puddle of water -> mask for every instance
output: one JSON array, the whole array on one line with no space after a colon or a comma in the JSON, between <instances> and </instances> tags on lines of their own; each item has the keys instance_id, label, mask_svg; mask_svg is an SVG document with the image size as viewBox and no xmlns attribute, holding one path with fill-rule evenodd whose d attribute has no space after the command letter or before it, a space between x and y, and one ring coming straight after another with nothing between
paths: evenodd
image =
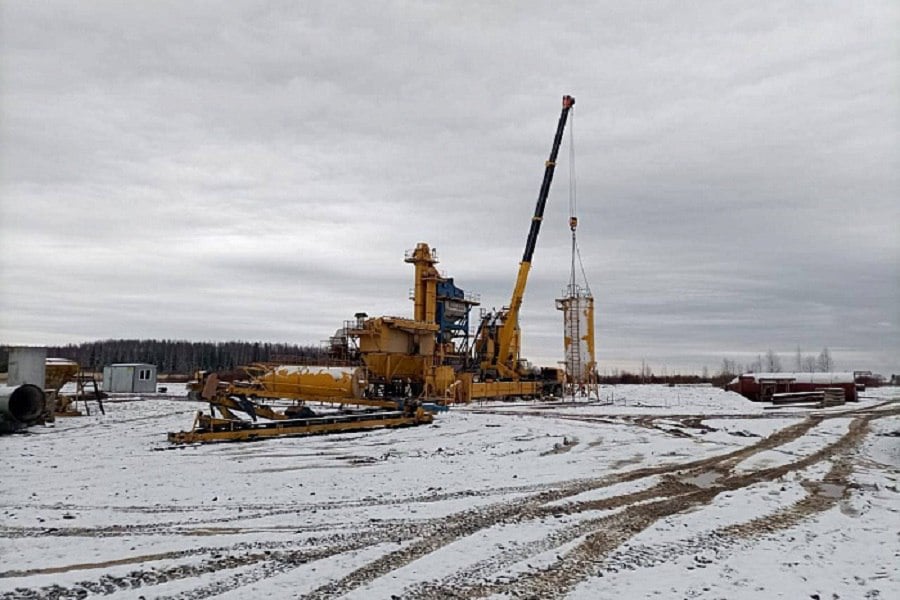
<instances>
[{"instance_id":1,"label":"puddle of water","mask_svg":"<svg viewBox=\"0 0 900 600\"><path fill-rule=\"evenodd\" d=\"M610 464L610 469L619 469L629 465L641 463L645 458L644 454L638 453L633 456L629 458L625 458L617 460Z\"/></svg>"},{"instance_id":2,"label":"puddle of water","mask_svg":"<svg viewBox=\"0 0 900 600\"><path fill-rule=\"evenodd\" d=\"M719 479L721 475L713 471L707 471L692 477L681 478L681 482L692 485L704 489L712 487Z\"/></svg>"},{"instance_id":3,"label":"puddle of water","mask_svg":"<svg viewBox=\"0 0 900 600\"><path fill-rule=\"evenodd\" d=\"M820 495L832 499L840 499L843 495L846 489L846 485L823 482L818 482L816 485L816 492Z\"/></svg>"}]
</instances>

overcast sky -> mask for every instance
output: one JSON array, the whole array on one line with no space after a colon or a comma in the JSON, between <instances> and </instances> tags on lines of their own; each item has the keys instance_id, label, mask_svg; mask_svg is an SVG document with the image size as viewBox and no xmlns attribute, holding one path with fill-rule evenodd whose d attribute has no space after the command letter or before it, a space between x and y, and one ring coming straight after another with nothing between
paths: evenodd
<instances>
[{"instance_id":1,"label":"overcast sky","mask_svg":"<svg viewBox=\"0 0 900 600\"><path fill-rule=\"evenodd\" d=\"M600 371L648 364L657 372L716 370L725 356L745 363L771 348L792 368L796 348L816 354L827 345L840 368L900 373L900 7L896 2L191 2L9 2L0 3L0 343L50 344L130 337L319 343L356 312L411 316L412 269L402 254L422 240L438 248L442 270L489 308L508 303L564 94L577 97L573 120L580 248L595 300ZM526 357L549 366L562 359L562 319L553 302L568 281L569 140L567 136L547 208L521 316Z\"/></svg>"}]
</instances>

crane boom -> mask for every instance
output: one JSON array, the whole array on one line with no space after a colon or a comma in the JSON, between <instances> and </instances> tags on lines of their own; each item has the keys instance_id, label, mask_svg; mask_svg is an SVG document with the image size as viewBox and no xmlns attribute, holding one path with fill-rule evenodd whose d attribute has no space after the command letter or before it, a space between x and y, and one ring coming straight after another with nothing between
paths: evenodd
<instances>
[{"instance_id":1,"label":"crane boom","mask_svg":"<svg viewBox=\"0 0 900 600\"><path fill-rule=\"evenodd\" d=\"M568 115L575 102L573 96L565 95L562 99L562 108L549 158L545 163L545 173L538 197L523 255L509 306L496 333L496 340L493 345L492 353L489 348L481 365L483 370L489 369L496 370L502 377L516 377L516 362L518 351L518 315L522 302L533 255L541 225L544 211L555 169L557 157Z\"/></svg>"},{"instance_id":2,"label":"crane boom","mask_svg":"<svg viewBox=\"0 0 900 600\"><path fill-rule=\"evenodd\" d=\"M569 111L575 103L573 96L565 95L562 101L562 109L549 158L546 162L544 176L538 197L522 260L522 263L531 263L547 199L554 174L557 157Z\"/></svg>"}]
</instances>

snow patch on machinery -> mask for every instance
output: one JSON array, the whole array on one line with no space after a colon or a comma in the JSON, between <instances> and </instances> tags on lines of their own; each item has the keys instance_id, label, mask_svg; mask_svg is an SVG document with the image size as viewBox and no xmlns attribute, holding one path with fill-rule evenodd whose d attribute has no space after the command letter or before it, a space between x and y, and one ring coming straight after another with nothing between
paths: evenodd
<instances>
[{"instance_id":1,"label":"snow patch on machinery","mask_svg":"<svg viewBox=\"0 0 900 600\"><path fill-rule=\"evenodd\" d=\"M312 367L301 365L281 365L272 369L280 375L303 375L307 374L318 375L330 375L336 381L341 381L346 377L352 376L352 370L341 367L315 367L314 371Z\"/></svg>"}]
</instances>

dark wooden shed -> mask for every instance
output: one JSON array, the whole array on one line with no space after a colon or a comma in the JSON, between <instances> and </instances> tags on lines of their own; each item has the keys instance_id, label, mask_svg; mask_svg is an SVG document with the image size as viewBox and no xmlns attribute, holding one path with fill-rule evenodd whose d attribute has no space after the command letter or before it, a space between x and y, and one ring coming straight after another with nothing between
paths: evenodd
<instances>
[{"instance_id":1,"label":"dark wooden shed","mask_svg":"<svg viewBox=\"0 0 900 600\"><path fill-rule=\"evenodd\" d=\"M854 373L850 372L802 373L798 372L784 372L782 373L751 373L740 375L726 385L727 390L736 392L753 401L771 401L774 394L812 392L832 388L841 388L844 392L845 401L858 401L857 388Z\"/></svg>"}]
</instances>

